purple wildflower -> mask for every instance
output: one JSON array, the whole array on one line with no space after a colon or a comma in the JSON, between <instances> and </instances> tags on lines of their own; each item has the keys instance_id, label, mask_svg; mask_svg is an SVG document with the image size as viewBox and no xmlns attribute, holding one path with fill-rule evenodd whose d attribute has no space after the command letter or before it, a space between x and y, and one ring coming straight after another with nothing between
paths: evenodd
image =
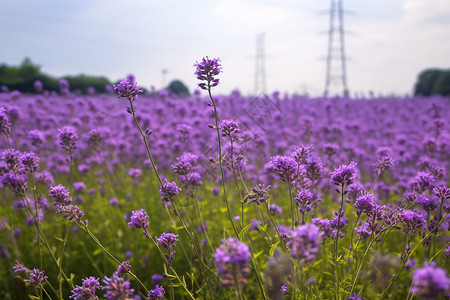
<instances>
[{"instance_id":1,"label":"purple wildflower","mask_svg":"<svg viewBox=\"0 0 450 300\"><path fill-rule=\"evenodd\" d=\"M58 130L58 134L59 140L63 150L69 151L70 152L76 149L76 143L78 139L78 135L76 133L74 129L68 126L66 126L59 129Z\"/></svg>"},{"instance_id":2,"label":"purple wildflower","mask_svg":"<svg viewBox=\"0 0 450 300\"><path fill-rule=\"evenodd\" d=\"M83 192L86 188L86 184L85 186L84 182L75 182L73 185L74 190L77 192Z\"/></svg>"},{"instance_id":3,"label":"purple wildflower","mask_svg":"<svg viewBox=\"0 0 450 300\"><path fill-rule=\"evenodd\" d=\"M214 258L222 278L222 282L223 286L229 286L235 284L245 285L249 270L248 264L251 254L248 246L235 238L230 238L221 241L224 243L218 248L216 250L214 254ZM239 279L239 283L235 281Z\"/></svg>"},{"instance_id":4,"label":"purple wildflower","mask_svg":"<svg viewBox=\"0 0 450 300\"><path fill-rule=\"evenodd\" d=\"M192 169L193 165L197 162L198 158L199 157L195 155L190 153L185 153L180 156L180 157L176 158L176 162L171 166L173 171L178 174L182 175L186 175L192 171Z\"/></svg>"},{"instance_id":5,"label":"purple wildflower","mask_svg":"<svg viewBox=\"0 0 450 300\"><path fill-rule=\"evenodd\" d=\"M166 202L171 201L173 201L173 198L176 194L177 196L180 190L181 192L181 188L178 188L176 182L168 182L167 179L163 186L160 186L160 193L162 197L162 200Z\"/></svg>"},{"instance_id":6,"label":"purple wildflower","mask_svg":"<svg viewBox=\"0 0 450 300\"><path fill-rule=\"evenodd\" d=\"M282 181L291 182L292 178L297 169L297 164L293 158L289 156L278 156L280 155L271 158L271 164L273 167L275 172L280 176L280 180Z\"/></svg>"},{"instance_id":7,"label":"purple wildflower","mask_svg":"<svg viewBox=\"0 0 450 300\"><path fill-rule=\"evenodd\" d=\"M426 222L422 216L416 212L410 210L406 210L402 212L401 212L399 216L398 215L399 220L403 225L403 230L409 235L410 235L415 231L418 229L422 228Z\"/></svg>"},{"instance_id":8,"label":"purple wildflower","mask_svg":"<svg viewBox=\"0 0 450 300\"><path fill-rule=\"evenodd\" d=\"M19 159L22 167L21 170L23 172L29 173L37 171L39 167L39 163L40 159L39 158L35 153L31 152L27 153L22 154Z\"/></svg>"},{"instance_id":9,"label":"purple wildflower","mask_svg":"<svg viewBox=\"0 0 450 300\"><path fill-rule=\"evenodd\" d=\"M105 276L103 282L106 285L101 288L107 291L104 296L106 300L128 299L132 297L135 289L132 289L129 280L125 280L121 277L120 277L115 274L110 278Z\"/></svg>"},{"instance_id":10,"label":"purple wildflower","mask_svg":"<svg viewBox=\"0 0 450 300\"><path fill-rule=\"evenodd\" d=\"M430 212L434 210L437 206L437 202L435 198L431 198L425 195L420 195L417 200L417 203L422 206L422 207L425 211Z\"/></svg>"},{"instance_id":11,"label":"purple wildflower","mask_svg":"<svg viewBox=\"0 0 450 300\"><path fill-rule=\"evenodd\" d=\"M34 285L39 287L40 285L48 279L48 277L44 275L44 272L36 268L34 268L29 274L29 280L24 280Z\"/></svg>"},{"instance_id":12,"label":"purple wildflower","mask_svg":"<svg viewBox=\"0 0 450 300\"><path fill-rule=\"evenodd\" d=\"M238 140L239 136L239 131L240 131L236 121L232 120L223 120L221 123L220 128L222 131L222 136L228 136L232 142Z\"/></svg>"},{"instance_id":13,"label":"purple wildflower","mask_svg":"<svg viewBox=\"0 0 450 300\"><path fill-rule=\"evenodd\" d=\"M222 70L219 58L215 59L209 59L207 55L207 57L202 59L201 63L196 62L194 65L196 68L195 74L200 81L206 81L206 83L203 82L198 84L199 87L204 90L210 90L210 88L219 85L219 79L214 77L220 74Z\"/></svg>"},{"instance_id":14,"label":"purple wildflower","mask_svg":"<svg viewBox=\"0 0 450 300\"><path fill-rule=\"evenodd\" d=\"M130 177L134 179L138 179L141 175L142 174L142 170L141 169L131 168L133 169L129 169L127 173Z\"/></svg>"},{"instance_id":15,"label":"purple wildflower","mask_svg":"<svg viewBox=\"0 0 450 300\"><path fill-rule=\"evenodd\" d=\"M362 240L369 237L372 233L371 227L369 223L365 223L358 227L356 227L356 229L357 235L360 240Z\"/></svg>"},{"instance_id":16,"label":"purple wildflower","mask_svg":"<svg viewBox=\"0 0 450 300\"><path fill-rule=\"evenodd\" d=\"M281 214L282 212L282 208L275 204L270 204L269 207L269 213L272 215Z\"/></svg>"},{"instance_id":17,"label":"purple wildflower","mask_svg":"<svg viewBox=\"0 0 450 300\"><path fill-rule=\"evenodd\" d=\"M141 208L141 209L132 212L132 214L130 218L130 222L128 223L128 227L132 227L133 226L137 228L143 228L144 230L148 228L149 223L147 220L149 217L145 211L145 210Z\"/></svg>"},{"instance_id":18,"label":"purple wildflower","mask_svg":"<svg viewBox=\"0 0 450 300\"><path fill-rule=\"evenodd\" d=\"M351 295L350 294L348 299L351 300L365 300L365 298L360 298L356 292L354 293Z\"/></svg>"},{"instance_id":19,"label":"purple wildflower","mask_svg":"<svg viewBox=\"0 0 450 300\"><path fill-rule=\"evenodd\" d=\"M155 274L151 276L152 280L152 284L155 285L162 282L164 280L164 276L159 274Z\"/></svg>"},{"instance_id":20,"label":"purple wildflower","mask_svg":"<svg viewBox=\"0 0 450 300\"><path fill-rule=\"evenodd\" d=\"M21 273L26 274L32 273L31 272L31 270L30 270L23 265L18 263L16 263L12 268L14 273L17 274Z\"/></svg>"},{"instance_id":21,"label":"purple wildflower","mask_svg":"<svg viewBox=\"0 0 450 300\"><path fill-rule=\"evenodd\" d=\"M72 295L69 296L70 299L81 300L98 300L98 298L95 294L96 290L100 288L101 286L99 282L99 279L96 279L96 278L92 276L85 279L82 279L82 285L80 286L77 285L72 291Z\"/></svg>"},{"instance_id":22,"label":"purple wildflower","mask_svg":"<svg viewBox=\"0 0 450 300\"><path fill-rule=\"evenodd\" d=\"M69 205L72 201L73 200L69 197L69 193L68 191L65 187L60 184L59 185L51 188L49 192L49 196L54 200L54 205Z\"/></svg>"},{"instance_id":23,"label":"purple wildflower","mask_svg":"<svg viewBox=\"0 0 450 300\"><path fill-rule=\"evenodd\" d=\"M416 192L416 193L421 194L427 190L429 190L433 189L435 180L433 175L431 173L427 172L418 172L415 178L414 178L409 182L410 188L411 189Z\"/></svg>"},{"instance_id":24,"label":"purple wildflower","mask_svg":"<svg viewBox=\"0 0 450 300\"><path fill-rule=\"evenodd\" d=\"M204 184L203 183L201 180L201 175L197 172L187 173L186 178L187 182L192 186L196 186Z\"/></svg>"},{"instance_id":25,"label":"purple wildflower","mask_svg":"<svg viewBox=\"0 0 450 300\"><path fill-rule=\"evenodd\" d=\"M335 171L331 173L331 183L337 186L346 186L350 185L354 182L356 175L356 162L352 162L348 165L340 165Z\"/></svg>"},{"instance_id":26,"label":"purple wildflower","mask_svg":"<svg viewBox=\"0 0 450 300\"><path fill-rule=\"evenodd\" d=\"M118 85L113 85L114 90L118 92L119 98L124 97L122 98L127 98L130 102L134 101L138 96L138 94L143 92L143 90L140 90L138 84L127 79L122 79Z\"/></svg>"},{"instance_id":27,"label":"purple wildflower","mask_svg":"<svg viewBox=\"0 0 450 300\"><path fill-rule=\"evenodd\" d=\"M253 193L246 196L245 199L250 201L247 203L251 204L255 202L259 205L266 202L269 198L270 196L266 193L270 190L271 186L269 184L267 187L262 184L257 184L256 186L251 189Z\"/></svg>"},{"instance_id":28,"label":"purple wildflower","mask_svg":"<svg viewBox=\"0 0 450 300\"><path fill-rule=\"evenodd\" d=\"M281 286L280 291L283 293L288 293L288 287L286 282Z\"/></svg>"},{"instance_id":29,"label":"purple wildflower","mask_svg":"<svg viewBox=\"0 0 450 300\"><path fill-rule=\"evenodd\" d=\"M371 214L374 208L375 204L375 196L369 192L358 197L357 198L355 202L355 208L357 208L359 215L362 211L363 212L367 215Z\"/></svg>"},{"instance_id":30,"label":"purple wildflower","mask_svg":"<svg viewBox=\"0 0 450 300\"><path fill-rule=\"evenodd\" d=\"M178 235L177 235L170 233L164 233L158 238L159 237L155 237L158 242L158 244L164 248L169 250L175 247L178 240Z\"/></svg>"},{"instance_id":31,"label":"purple wildflower","mask_svg":"<svg viewBox=\"0 0 450 300\"><path fill-rule=\"evenodd\" d=\"M302 165L307 164L311 156L314 146L312 145L306 145L308 146L295 147L293 152L291 155L291 156L297 163Z\"/></svg>"},{"instance_id":32,"label":"purple wildflower","mask_svg":"<svg viewBox=\"0 0 450 300\"><path fill-rule=\"evenodd\" d=\"M439 299L442 293L450 289L450 280L447 275L444 269L437 267L433 261L432 263L423 265L423 267L413 271L413 284L411 290L412 293L416 293L421 297L427 299Z\"/></svg>"},{"instance_id":33,"label":"purple wildflower","mask_svg":"<svg viewBox=\"0 0 450 300\"><path fill-rule=\"evenodd\" d=\"M322 234L317 226L313 224L303 225L299 226L292 231L293 242L292 251L292 257L300 260L300 264L304 264L313 260L319 251L320 241Z\"/></svg>"},{"instance_id":34,"label":"purple wildflower","mask_svg":"<svg viewBox=\"0 0 450 300\"><path fill-rule=\"evenodd\" d=\"M69 205L56 205L57 209L56 214L60 214L63 215L63 218L67 218L69 222L76 221L74 220L80 221L84 214L84 212L80 210L77 206Z\"/></svg>"},{"instance_id":35,"label":"purple wildflower","mask_svg":"<svg viewBox=\"0 0 450 300\"><path fill-rule=\"evenodd\" d=\"M432 191L434 195L440 198L442 202L443 201L449 199L450 199L450 188L449 188L445 186L438 186L440 187L435 187Z\"/></svg>"},{"instance_id":36,"label":"purple wildflower","mask_svg":"<svg viewBox=\"0 0 450 300\"><path fill-rule=\"evenodd\" d=\"M405 264L404 267L405 269L409 269L413 268L416 264L416 260L413 258L409 258Z\"/></svg>"},{"instance_id":37,"label":"purple wildflower","mask_svg":"<svg viewBox=\"0 0 450 300\"><path fill-rule=\"evenodd\" d=\"M165 291L163 287L156 284L155 289L149 291L148 296L146 299L147 300L153 300L164 299Z\"/></svg>"},{"instance_id":38,"label":"purple wildflower","mask_svg":"<svg viewBox=\"0 0 450 300\"><path fill-rule=\"evenodd\" d=\"M296 196L295 199L296 203L299 208L300 213L304 213L311 210L312 209L311 204L313 200L313 195L309 190L305 189L302 189L298 191Z\"/></svg>"},{"instance_id":39,"label":"purple wildflower","mask_svg":"<svg viewBox=\"0 0 450 300\"><path fill-rule=\"evenodd\" d=\"M123 261L118 267L118 269L116 273L117 276L121 276L128 273L131 269L131 267L129 263L129 261Z\"/></svg>"},{"instance_id":40,"label":"purple wildflower","mask_svg":"<svg viewBox=\"0 0 450 300\"><path fill-rule=\"evenodd\" d=\"M28 133L28 138L33 146L40 146L44 141L44 136L42 132L38 130L30 130Z\"/></svg>"},{"instance_id":41,"label":"purple wildflower","mask_svg":"<svg viewBox=\"0 0 450 300\"><path fill-rule=\"evenodd\" d=\"M11 128L11 124L9 121L8 115L7 114L5 108L1 107L0 108L0 132L2 132L7 136L9 136Z\"/></svg>"}]
</instances>

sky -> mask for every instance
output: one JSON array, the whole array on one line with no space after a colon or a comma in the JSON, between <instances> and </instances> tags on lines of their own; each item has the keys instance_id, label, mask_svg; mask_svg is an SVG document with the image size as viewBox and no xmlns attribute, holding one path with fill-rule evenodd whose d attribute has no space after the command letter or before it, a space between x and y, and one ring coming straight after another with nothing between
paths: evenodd
<instances>
[{"instance_id":1,"label":"sky","mask_svg":"<svg viewBox=\"0 0 450 300\"><path fill-rule=\"evenodd\" d=\"M258 34L264 33L264 44L267 91L320 95L324 92L329 22L330 0L190 0L133 0L127 1L105 0L1 0L0 23L0 63L17 66L26 56L41 67L42 72L55 76L85 74L106 77L115 82L130 73L134 74L138 83L147 88L153 85L157 90L167 85L171 80L180 79L192 92L197 84L193 64L205 56L212 58L220 57L223 68L220 85L215 88L216 93L226 94L238 88L245 96L254 92L256 41ZM391 94L403 95L412 93L417 76L425 68L450 68L450 0L343 0L345 13L344 20L348 87L351 94L373 92L384 95Z\"/></svg>"}]
</instances>

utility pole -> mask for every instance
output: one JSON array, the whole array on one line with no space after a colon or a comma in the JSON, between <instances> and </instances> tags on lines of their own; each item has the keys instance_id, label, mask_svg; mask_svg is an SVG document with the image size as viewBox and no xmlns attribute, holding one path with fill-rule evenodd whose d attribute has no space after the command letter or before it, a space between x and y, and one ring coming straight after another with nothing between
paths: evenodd
<instances>
[{"instance_id":1,"label":"utility pole","mask_svg":"<svg viewBox=\"0 0 450 300\"><path fill-rule=\"evenodd\" d=\"M257 35L256 52L256 66L255 70L254 91L255 95L264 94L266 93L266 76L265 65L264 42L264 33L260 33L262 34Z\"/></svg>"},{"instance_id":2,"label":"utility pole","mask_svg":"<svg viewBox=\"0 0 450 300\"><path fill-rule=\"evenodd\" d=\"M331 7L329 12L330 24L328 34L328 48L326 62L326 72L325 91L325 95L339 94L342 93L344 97L349 97L349 92L347 82L345 46L343 9L342 0L331 0Z\"/></svg>"}]
</instances>

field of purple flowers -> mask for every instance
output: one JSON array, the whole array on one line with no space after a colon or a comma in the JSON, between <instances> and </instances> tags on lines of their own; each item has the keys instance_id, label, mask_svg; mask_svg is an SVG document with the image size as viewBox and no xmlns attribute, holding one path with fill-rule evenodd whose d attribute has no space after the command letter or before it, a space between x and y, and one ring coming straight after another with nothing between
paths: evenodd
<instances>
[{"instance_id":1,"label":"field of purple flowers","mask_svg":"<svg viewBox=\"0 0 450 300\"><path fill-rule=\"evenodd\" d=\"M450 282L447 272L450 268L450 185L448 177L450 166L450 100L446 98L368 98L364 99L314 98L273 94L246 98L236 91L227 96L214 95L214 87L220 84L220 60L205 58L194 66L200 89L191 98L177 98L166 93L143 93L131 76L119 83L110 94L82 96L70 93L66 82L61 82L61 94L46 93L37 82L37 94L23 95L16 91L0 92L0 299L365 299L447 299Z\"/></svg>"}]
</instances>

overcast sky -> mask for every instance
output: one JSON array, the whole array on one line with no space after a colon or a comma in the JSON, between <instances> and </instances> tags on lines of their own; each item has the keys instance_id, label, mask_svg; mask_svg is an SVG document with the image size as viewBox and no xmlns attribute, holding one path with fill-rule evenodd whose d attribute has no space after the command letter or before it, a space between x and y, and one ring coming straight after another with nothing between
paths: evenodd
<instances>
[{"instance_id":1,"label":"overcast sky","mask_svg":"<svg viewBox=\"0 0 450 300\"><path fill-rule=\"evenodd\" d=\"M269 91L277 90L290 93L307 91L316 95L323 92L325 83L325 60L327 45L328 15L320 12L329 9L330 1L322 0L197 0L133 0L127 1L105 0L2 0L0 14L0 62L17 66L26 56L41 66L43 72L56 76L81 74L104 75L114 82L132 72L139 83L147 88L152 85L159 89L163 84L162 70L167 68L166 85L173 79L181 79L192 91L196 85L193 64L204 56L221 58L223 66L220 86L216 88L216 93L227 93L236 88L247 94L253 92L255 67L256 35L265 32L265 42L267 85ZM347 54L351 59L348 63L348 84L351 92L401 93L411 93L418 73L424 69L432 67L450 68L450 0L344 0L344 8L354 13L345 16Z\"/></svg>"}]
</instances>

